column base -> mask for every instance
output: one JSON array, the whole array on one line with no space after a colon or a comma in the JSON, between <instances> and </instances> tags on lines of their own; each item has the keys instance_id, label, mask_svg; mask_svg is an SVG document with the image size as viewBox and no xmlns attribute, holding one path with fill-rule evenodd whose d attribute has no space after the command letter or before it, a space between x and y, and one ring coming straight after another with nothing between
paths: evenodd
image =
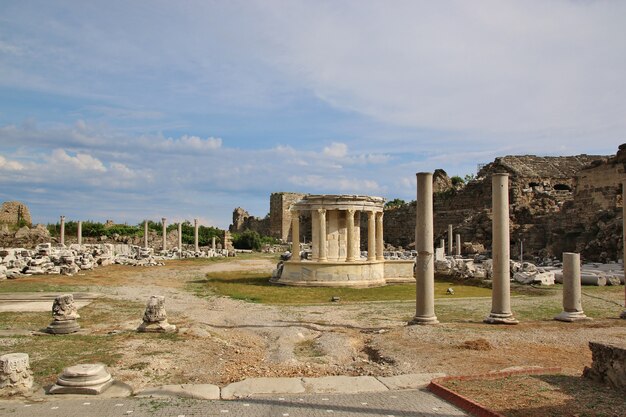
<instances>
[{"instance_id":1,"label":"column base","mask_svg":"<svg viewBox=\"0 0 626 417\"><path fill-rule=\"evenodd\" d=\"M571 312L564 311L554 317L554 320L565 322L574 322L579 321L592 320L592 318L587 317L584 313L583 311Z\"/></svg>"},{"instance_id":2,"label":"column base","mask_svg":"<svg viewBox=\"0 0 626 417\"><path fill-rule=\"evenodd\" d=\"M416 316L411 320L406 324L408 325L430 325L439 324L437 317L433 315L434 316Z\"/></svg>"},{"instance_id":3,"label":"column base","mask_svg":"<svg viewBox=\"0 0 626 417\"><path fill-rule=\"evenodd\" d=\"M508 324L510 325L519 324L519 321L510 313L502 314L504 313L492 313L482 321L487 324Z\"/></svg>"}]
</instances>

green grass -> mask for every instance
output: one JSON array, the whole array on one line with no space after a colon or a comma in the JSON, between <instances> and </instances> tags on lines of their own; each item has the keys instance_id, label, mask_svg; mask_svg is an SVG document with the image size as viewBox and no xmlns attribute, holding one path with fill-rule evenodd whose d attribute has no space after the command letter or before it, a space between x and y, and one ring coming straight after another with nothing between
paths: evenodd
<instances>
[{"instance_id":1,"label":"green grass","mask_svg":"<svg viewBox=\"0 0 626 417\"><path fill-rule=\"evenodd\" d=\"M49 275L45 277L47 282L27 281L19 279L0 281L0 293L31 292L44 292L63 293L84 292L88 291L88 287L76 285L58 284L55 283L55 276ZM63 279L68 278L63 275Z\"/></svg>"},{"instance_id":2,"label":"green grass","mask_svg":"<svg viewBox=\"0 0 626 417\"><path fill-rule=\"evenodd\" d=\"M205 279L197 280L188 283L187 289L199 296L221 295L251 302L270 304L311 304L330 303L333 296L339 296L342 302L362 302L366 301L415 300L415 284L402 284L371 288L358 288L299 287L274 285L269 283L270 276L266 273L237 271L208 273ZM447 282L435 282L435 297L448 299L472 297L489 297L491 293L490 289ZM446 289L451 286L455 289L455 295L446 295Z\"/></svg>"}]
</instances>

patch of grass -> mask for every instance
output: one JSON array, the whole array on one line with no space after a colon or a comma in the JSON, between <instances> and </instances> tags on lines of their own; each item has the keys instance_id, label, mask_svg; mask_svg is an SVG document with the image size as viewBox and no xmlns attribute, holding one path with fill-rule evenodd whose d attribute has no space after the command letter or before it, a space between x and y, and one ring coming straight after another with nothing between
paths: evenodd
<instances>
[{"instance_id":1,"label":"patch of grass","mask_svg":"<svg viewBox=\"0 0 626 417\"><path fill-rule=\"evenodd\" d=\"M114 336L99 336L73 334L67 335L20 336L14 337L15 343L12 347L12 351L28 353L36 382L42 385L53 383L65 367L82 363L93 363L100 362L109 365L115 364L122 356L117 349L123 339L129 338L130 334L122 334Z\"/></svg>"},{"instance_id":2,"label":"patch of grass","mask_svg":"<svg viewBox=\"0 0 626 417\"><path fill-rule=\"evenodd\" d=\"M51 312L0 312L0 330L32 330L34 331L43 329L51 322L52 318Z\"/></svg>"},{"instance_id":3,"label":"patch of grass","mask_svg":"<svg viewBox=\"0 0 626 417\"><path fill-rule=\"evenodd\" d=\"M55 283L55 281L62 281L66 278L52 275L40 275L42 276L20 278L12 280L6 280L0 281L0 293L33 292L49 292L62 294L64 293L83 292L87 291L87 287L78 285L69 285L65 283Z\"/></svg>"},{"instance_id":4,"label":"patch of grass","mask_svg":"<svg viewBox=\"0 0 626 417\"><path fill-rule=\"evenodd\" d=\"M296 344L294 347L294 354L299 357L306 358L319 358L324 356L324 354L318 346L315 340L311 339L312 340L305 340Z\"/></svg>"},{"instance_id":5,"label":"patch of grass","mask_svg":"<svg viewBox=\"0 0 626 417\"><path fill-rule=\"evenodd\" d=\"M343 288L283 286L270 284L269 280L270 276L266 272L242 271L229 271L225 272L211 272L206 275L206 279L188 282L187 289L200 296L222 295L246 301L270 304L311 304L328 303L333 296L338 296L342 302L382 301L395 300L415 300L415 284L401 284L370 288ZM435 297L448 299L472 297L489 297L491 293L490 289L447 282L435 282ZM446 295L446 289L452 285L455 291L454 295Z\"/></svg>"}]
</instances>

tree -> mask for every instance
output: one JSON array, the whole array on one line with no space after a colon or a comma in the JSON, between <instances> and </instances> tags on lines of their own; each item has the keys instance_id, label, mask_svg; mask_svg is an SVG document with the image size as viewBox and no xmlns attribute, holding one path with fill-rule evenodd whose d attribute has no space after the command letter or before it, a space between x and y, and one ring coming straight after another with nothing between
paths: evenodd
<instances>
[{"instance_id":1,"label":"tree","mask_svg":"<svg viewBox=\"0 0 626 417\"><path fill-rule=\"evenodd\" d=\"M465 183L464 179L459 176L455 176L451 177L451 182L454 187L457 187Z\"/></svg>"},{"instance_id":2,"label":"tree","mask_svg":"<svg viewBox=\"0 0 626 417\"><path fill-rule=\"evenodd\" d=\"M237 234L233 234L232 237L233 246L237 249L247 249L260 250L262 244L261 237L258 232L250 230L245 230L244 232Z\"/></svg>"},{"instance_id":3,"label":"tree","mask_svg":"<svg viewBox=\"0 0 626 417\"><path fill-rule=\"evenodd\" d=\"M385 203L384 207L387 209L390 209L400 207L405 205L407 203L403 200L398 198L393 199L395 200L391 200Z\"/></svg>"}]
</instances>

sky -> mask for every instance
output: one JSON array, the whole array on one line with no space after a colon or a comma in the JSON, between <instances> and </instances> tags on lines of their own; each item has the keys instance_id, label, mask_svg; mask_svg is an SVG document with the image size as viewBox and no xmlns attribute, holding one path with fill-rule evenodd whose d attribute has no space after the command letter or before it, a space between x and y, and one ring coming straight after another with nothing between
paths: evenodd
<instances>
[{"instance_id":1,"label":"sky","mask_svg":"<svg viewBox=\"0 0 626 417\"><path fill-rule=\"evenodd\" d=\"M476 174L477 165L505 155L537 155L614 154L626 136L626 1L490 1L246 0L210 1L109 0L105 1L0 1L0 201L20 201L28 205L35 223L57 222L60 214L71 220L112 221L131 224L167 217L169 222L200 219L201 224L225 228L231 223L233 208L242 207L260 218L269 213L269 193L284 191L325 194L361 194L415 200L415 173L443 169L450 175Z\"/></svg>"}]
</instances>

